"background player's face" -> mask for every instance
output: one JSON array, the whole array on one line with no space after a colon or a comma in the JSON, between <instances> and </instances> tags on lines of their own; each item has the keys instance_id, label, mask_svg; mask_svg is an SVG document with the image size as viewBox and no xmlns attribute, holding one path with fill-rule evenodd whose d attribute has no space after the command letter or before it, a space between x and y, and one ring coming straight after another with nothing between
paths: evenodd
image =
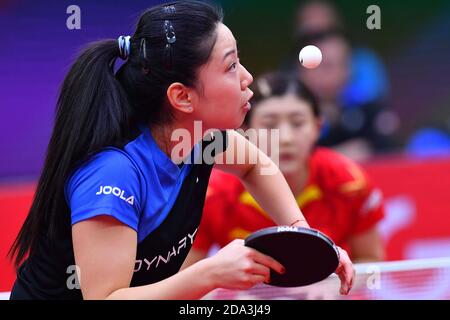
<instances>
[{"instance_id":1,"label":"background player's face","mask_svg":"<svg viewBox=\"0 0 450 320\"><path fill-rule=\"evenodd\" d=\"M253 112L249 124L252 128L261 129L279 129L280 139L280 145L279 152L280 160L279 165L280 169L284 174L295 173L302 169L305 163L307 162L313 147L319 137L320 129L320 120L315 117L313 113L312 108L306 101L299 99L295 94L287 94L282 96L269 98L260 102ZM271 145L269 150L272 150Z\"/></svg>"},{"instance_id":2,"label":"background player's face","mask_svg":"<svg viewBox=\"0 0 450 320\"><path fill-rule=\"evenodd\" d=\"M194 109L194 115L198 120L202 120L204 129L214 128L218 129L237 128L241 125L247 112L244 106L253 95L248 86L252 83L253 79L251 75L239 62L236 41L231 31L224 24L219 23L217 29L217 39L209 60L204 66L200 67L198 75L198 85L192 96L191 102Z\"/></svg>"},{"instance_id":3,"label":"background player's face","mask_svg":"<svg viewBox=\"0 0 450 320\"><path fill-rule=\"evenodd\" d=\"M332 6L327 3L316 2L312 2L305 6L304 6L302 10L297 12L297 29L306 32L319 32L333 28L339 26L340 22L335 11Z\"/></svg>"}]
</instances>

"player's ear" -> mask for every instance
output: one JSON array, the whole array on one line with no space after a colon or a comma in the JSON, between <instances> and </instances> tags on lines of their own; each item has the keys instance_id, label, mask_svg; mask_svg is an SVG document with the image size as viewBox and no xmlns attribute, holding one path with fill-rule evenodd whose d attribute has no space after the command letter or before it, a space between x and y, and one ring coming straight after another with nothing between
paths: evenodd
<instances>
[{"instance_id":1,"label":"player's ear","mask_svg":"<svg viewBox=\"0 0 450 320\"><path fill-rule=\"evenodd\" d=\"M167 96L170 103L172 107L182 112L187 113L193 113L193 107L191 101L191 89L190 89L181 83L175 82L170 85L167 90Z\"/></svg>"}]
</instances>

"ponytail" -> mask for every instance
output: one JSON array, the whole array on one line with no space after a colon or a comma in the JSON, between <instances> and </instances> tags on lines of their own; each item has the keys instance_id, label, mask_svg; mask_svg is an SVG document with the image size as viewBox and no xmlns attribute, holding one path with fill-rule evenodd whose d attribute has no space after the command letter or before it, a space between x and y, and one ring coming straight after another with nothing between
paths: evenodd
<instances>
[{"instance_id":1,"label":"ponytail","mask_svg":"<svg viewBox=\"0 0 450 320\"><path fill-rule=\"evenodd\" d=\"M113 68L116 58L123 53L124 46L120 47L116 40L104 40L92 44L80 55L71 68L62 85L57 104L57 109L55 123L47 151L44 166L29 213L22 227L9 252L11 258L15 257L15 265L18 266L29 251L33 249L33 245L38 235L44 232L50 239L54 239L70 225L66 223L70 217L64 194L65 183L76 163L85 159L105 146L118 144L130 132L131 111L126 94L114 74Z\"/></svg>"}]
</instances>

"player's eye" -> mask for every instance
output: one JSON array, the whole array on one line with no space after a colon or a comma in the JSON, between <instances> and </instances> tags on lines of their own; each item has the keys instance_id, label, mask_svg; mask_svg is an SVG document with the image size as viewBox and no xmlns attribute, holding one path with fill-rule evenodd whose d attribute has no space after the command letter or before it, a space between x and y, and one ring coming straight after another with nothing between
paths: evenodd
<instances>
[{"instance_id":1,"label":"player's eye","mask_svg":"<svg viewBox=\"0 0 450 320\"><path fill-rule=\"evenodd\" d=\"M304 125L304 121L294 121L291 123L294 128L296 128L300 127Z\"/></svg>"},{"instance_id":2,"label":"player's eye","mask_svg":"<svg viewBox=\"0 0 450 320\"><path fill-rule=\"evenodd\" d=\"M236 62L235 62L231 64L228 69L229 71L233 71L236 70L237 64Z\"/></svg>"},{"instance_id":3,"label":"player's eye","mask_svg":"<svg viewBox=\"0 0 450 320\"><path fill-rule=\"evenodd\" d=\"M266 122L262 123L262 126L267 129L276 129L277 127L277 123L275 122Z\"/></svg>"}]
</instances>

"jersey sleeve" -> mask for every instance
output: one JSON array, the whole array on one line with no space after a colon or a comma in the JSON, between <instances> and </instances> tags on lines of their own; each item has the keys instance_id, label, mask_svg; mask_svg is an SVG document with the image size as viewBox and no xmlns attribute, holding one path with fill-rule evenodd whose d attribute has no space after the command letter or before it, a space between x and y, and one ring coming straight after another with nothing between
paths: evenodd
<instances>
[{"instance_id":1,"label":"jersey sleeve","mask_svg":"<svg viewBox=\"0 0 450 320\"><path fill-rule=\"evenodd\" d=\"M373 228L384 218L384 213L383 196L381 190L370 185L368 180L368 185L358 197L356 203L358 204L355 210L355 218L353 232L354 235L360 234Z\"/></svg>"},{"instance_id":2,"label":"jersey sleeve","mask_svg":"<svg viewBox=\"0 0 450 320\"><path fill-rule=\"evenodd\" d=\"M352 221L353 223L352 234L355 235L365 232L375 227L378 222L383 219L384 215L383 195L380 189L374 186L370 178L359 165L349 160L346 164L343 173L348 175L347 181L339 186L339 191L345 195L350 202L350 208L352 212Z\"/></svg>"},{"instance_id":3,"label":"jersey sleeve","mask_svg":"<svg viewBox=\"0 0 450 320\"><path fill-rule=\"evenodd\" d=\"M72 225L85 220L101 215L108 215L113 217L133 229L137 231L139 222L141 197L139 176L138 171L130 159L119 151L115 150L107 150L96 155L91 159L76 170L69 179L67 183L65 192L67 202L71 212L71 221Z\"/></svg>"}]
</instances>

